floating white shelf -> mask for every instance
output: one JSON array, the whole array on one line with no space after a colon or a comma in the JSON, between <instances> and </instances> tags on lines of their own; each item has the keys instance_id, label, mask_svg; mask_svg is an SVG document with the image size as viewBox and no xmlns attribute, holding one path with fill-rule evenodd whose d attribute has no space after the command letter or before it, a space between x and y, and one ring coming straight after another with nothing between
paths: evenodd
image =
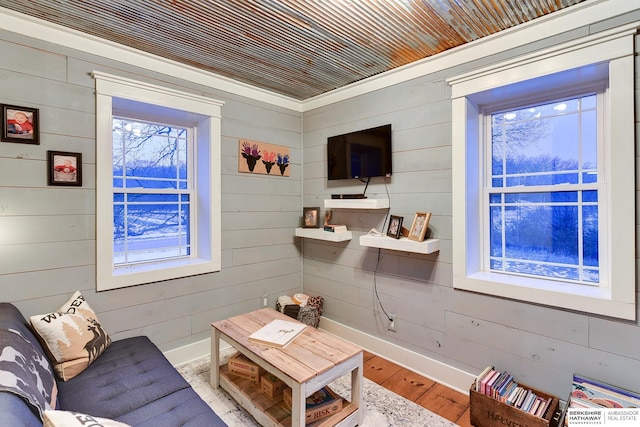
<instances>
[{"instance_id":1,"label":"floating white shelf","mask_svg":"<svg viewBox=\"0 0 640 427\"><path fill-rule=\"evenodd\" d=\"M439 239L428 239L422 242L411 240L405 237L398 239L386 236L380 236L364 235L360 237L360 245L362 246L379 248L418 253L429 254L440 250L440 243Z\"/></svg>"},{"instance_id":2,"label":"floating white shelf","mask_svg":"<svg viewBox=\"0 0 640 427\"><path fill-rule=\"evenodd\" d=\"M326 199L324 202L324 207L327 208L350 209L382 209L389 208L389 199L370 199Z\"/></svg>"},{"instance_id":3,"label":"floating white shelf","mask_svg":"<svg viewBox=\"0 0 640 427\"><path fill-rule=\"evenodd\" d=\"M330 241L336 242L347 241L352 239L352 232L350 231L336 233L332 232L325 231L321 228L295 228L295 236L299 237Z\"/></svg>"}]
</instances>

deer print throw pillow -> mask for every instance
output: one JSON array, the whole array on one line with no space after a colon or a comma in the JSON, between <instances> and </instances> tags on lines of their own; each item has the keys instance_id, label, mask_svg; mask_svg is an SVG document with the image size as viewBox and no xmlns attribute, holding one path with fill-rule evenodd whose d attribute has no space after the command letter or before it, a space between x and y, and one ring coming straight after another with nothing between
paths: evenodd
<instances>
[{"instance_id":1,"label":"deer print throw pillow","mask_svg":"<svg viewBox=\"0 0 640 427\"><path fill-rule=\"evenodd\" d=\"M30 321L34 329L39 336L50 356L55 371L59 378L66 381L74 377L83 371L101 355L112 342L100 324L95 313L90 307L80 292L76 292L58 311L41 315L30 316Z\"/></svg>"}]
</instances>

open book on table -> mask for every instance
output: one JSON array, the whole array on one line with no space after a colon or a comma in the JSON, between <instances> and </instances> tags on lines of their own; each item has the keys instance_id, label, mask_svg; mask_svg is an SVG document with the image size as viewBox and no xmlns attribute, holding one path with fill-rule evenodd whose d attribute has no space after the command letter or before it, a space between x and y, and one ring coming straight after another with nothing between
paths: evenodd
<instances>
[{"instance_id":1,"label":"open book on table","mask_svg":"<svg viewBox=\"0 0 640 427\"><path fill-rule=\"evenodd\" d=\"M280 348L284 347L294 339L305 329L306 325L299 322L294 322L277 319L272 321L260 329L249 336L249 341L258 344Z\"/></svg>"}]
</instances>

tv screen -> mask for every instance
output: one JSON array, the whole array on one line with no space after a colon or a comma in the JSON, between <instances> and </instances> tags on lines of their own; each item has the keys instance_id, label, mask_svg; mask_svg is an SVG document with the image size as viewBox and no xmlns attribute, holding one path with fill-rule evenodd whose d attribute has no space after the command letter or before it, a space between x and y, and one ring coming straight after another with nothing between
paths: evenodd
<instances>
[{"instance_id":1,"label":"tv screen","mask_svg":"<svg viewBox=\"0 0 640 427\"><path fill-rule=\"evenodd\" d=\"M333 180L357 178L366 178L382 176L390 176L392 172L391 124L373 128L330 137L327 141L327 153L328 179Z\"/></svg>"}]
</instances>

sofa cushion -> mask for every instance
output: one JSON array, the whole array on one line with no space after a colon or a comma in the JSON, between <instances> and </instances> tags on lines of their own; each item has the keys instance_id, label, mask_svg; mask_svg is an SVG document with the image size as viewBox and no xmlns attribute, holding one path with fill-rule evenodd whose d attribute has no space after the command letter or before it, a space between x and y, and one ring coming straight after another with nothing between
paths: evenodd
<instances>
[{"instance_id":1,"label":"sofa cushion","mask_svg":"<svg viewBox=\"0 0 640 427\"><path fill-rule=\"evenodd\" d=\"M112 420L92 416L75 412L55 410L48 410L44 412L44 427L130 427L129 425Z\"/></svg>"},{"instance_id":2,"label":"sofa cushion","mask_svg":"<svg viewBox=\"0 0 640 427\"><path fill-rule=\"evenodd\" d=\"M139 427L224 427L226 425L197 394L192 388L177 391L118 418L118 420Z\"/></svg>"},{"instance_id":3,"label":"sofa cushion","mask_svg":"<svg viewBox=\"0 0 640 427\"><path fill-rule=\"evenodd\" d=\"M140 427L214 427L226 425L196 393L156 346L145 335L115 341L88 369L66 382L59 382L59 409L91 414L99 417L111 419ZM87 390L91 390L90 398L87 398Z\"/></svg>"},{"instance_id":4,"label":"sofa cushion","mask_svg":"<svg viewBox=\"0 0 640 427\"><path fill-rule=\"evenodd\" d=\"M58 311L41 315L31 316L30 320L34 329L41 339L51 356L56 374L64 381L68 380L76 376L94 362L111 343L111 340L100 324L95 313L91 308L80 292L76 292Z\"/></svg>"},{"instance_id":5,"label":"sofa cushion","mask_svg":"<svg viewBox=\"0 0 640 427\"><path fill-rule=\"evenodd\" d=\"M175 369L159 350L147 337L140 336L131 338L115 341L91 367L68 381L58 383L59 391L59 409L74 411L117 420L121 415L128 413L178 390L191 387ZM86 397L87 390L91 390L90 398Z\"/></svg>"},{"instance_id":6,"label":"sofa cushion","mask_svg":"<svg viewBox=\"0 0 640 427\"><path fill-rule=\"evenodd\" d=\"M0 391L5 391L20 397L24 402L28 402L31 406L30 410L41 418L42 411L56 406L57 386L50 363L38 341L28 326L24 318L17 308L10 303L0 303ZM9 398L4 398L5 403ZM20 408L11 408L16 410Z\"/></svg>"}]
</instances>

